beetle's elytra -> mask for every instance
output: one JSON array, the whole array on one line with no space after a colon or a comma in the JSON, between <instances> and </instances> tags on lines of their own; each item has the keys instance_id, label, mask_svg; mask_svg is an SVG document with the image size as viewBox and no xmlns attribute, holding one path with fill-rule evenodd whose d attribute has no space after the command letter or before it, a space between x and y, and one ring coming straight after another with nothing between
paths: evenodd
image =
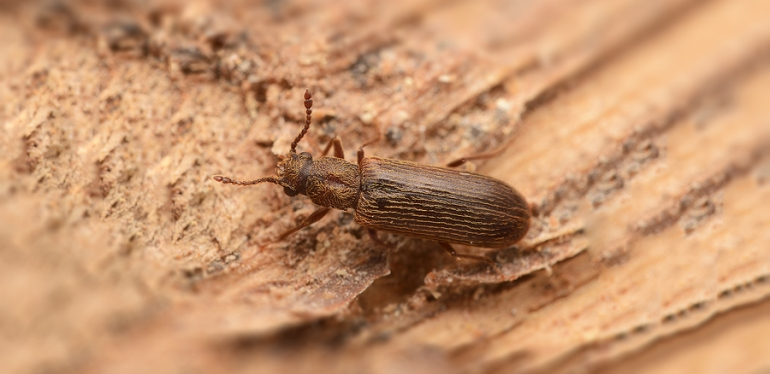
<instances>
[{"instance_id":1,"label":"beetle's elytra","mask_svg":"<svg viewBox=\"0 0 770 374\"><path fill-rule=\"evenodd\" d=\"M287 196L306 195L320 208L296 226L281 235L281 239L319 220L333 208L343 210L354 208L356 222L367 229L374 242L381 244L376 234L377 230L439 242L452 256L491 262L487 257L457 254L449 243L490 248L499 248L512 245L524 237L530 225L530 212L526 200L515 190L499 180L470 172L378 157L365 158L363 148L379 139L379 137L366 142L359 148L357 165L345 160L340 138L336 137L330 141L320 158L314 160L308 152L296 153L296 146L306 133L311 123L312 101L310 91L305 90L306 124L292 143L289 153L278 162L276 175L250 181L242 181L220 176L213 177L217 182L241 185L250 185L268 182L280 185ZM333 146L334 157L325 156ZM464 161L451 163L457 167Z\"/></svg>"}]
</instances>

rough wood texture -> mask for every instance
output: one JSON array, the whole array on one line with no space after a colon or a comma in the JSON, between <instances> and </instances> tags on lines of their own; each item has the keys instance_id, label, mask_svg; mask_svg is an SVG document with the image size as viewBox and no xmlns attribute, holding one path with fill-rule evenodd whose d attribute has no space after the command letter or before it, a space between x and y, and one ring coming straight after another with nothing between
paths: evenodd
<instances>
[{"instance_id":1,"label":"rough wood texture","mask_svg":"<svg viewBox=\"0 0 770 374\"><path fill-rule=\"evenodd\" d=\"M759 372L770 369L770 46L770 1L624 0L309 2L171 1L147 1L4 3L0 6L0 296L0 371L5 372L395 372L716 372ZM213 182L215 173L250 178L268 176L304 121L303 88L314 90L314 125L299 150L318 154L332 136L340 135L351 160L358 145L381 128L385 140L368 148L366 154L436 164L504 146L505 152L479 165L478 171L514 185L538 210L524 244L500 250L459 249L497 259L506 280L478 264L454 261L436 243L383 235L395 249L387 253L373 244L349 212L334 213L280 243L273 238L315 210L307 199L289 199L273 184L240 189Z\"/></svg>"}]
</instances>

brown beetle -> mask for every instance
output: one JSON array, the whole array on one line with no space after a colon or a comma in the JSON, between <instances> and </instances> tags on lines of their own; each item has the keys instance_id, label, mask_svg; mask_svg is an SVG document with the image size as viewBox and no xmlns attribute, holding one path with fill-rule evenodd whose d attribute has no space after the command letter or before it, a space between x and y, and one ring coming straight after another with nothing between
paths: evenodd
<instances>
[{"instance_id":1,"label":"brown beetle","mask_svg":"<svg viewBox=\"0 0 770 374\"><path fill-rule=\"evenodd\" d=\"M281 239L319 220L333 208L343 210L354 208L356 222L367 228L370 235L377 244L382 245L376 234L376 230L439 242L453 257L472 259L494 264L488 257L458 254L449 243L488 248L501 248L515 244L527 233L530 222L530 211L526 201L517 191L499 180L470 172L378 157L365 158L363 148L379 139L379 133L376 138L366 142L357 150L358 165L345 161L340 138L336 137L328 143L321 158L315 159L307 152L297 153L296 146L306 133L311 123L312 103L310 91L305 91L306 125L291 144L290 152L281 158L277 166L277 175L250 181L242 181L220 176L213 177L217 182L241 185L250 185L268 182L283 186L285 194L292 197L300 194L308 196L319 208L295 227L283 233ZM449 164L457 167L467 160L463 159ZM325 156L333 146L334 158Z\"/></svg>"}]
</instances>

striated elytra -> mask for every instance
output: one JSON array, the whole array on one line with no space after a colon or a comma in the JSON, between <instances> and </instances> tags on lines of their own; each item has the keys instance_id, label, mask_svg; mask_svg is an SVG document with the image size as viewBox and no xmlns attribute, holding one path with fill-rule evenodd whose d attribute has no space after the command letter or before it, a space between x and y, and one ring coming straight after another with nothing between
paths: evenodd
<instances>
[{"instance_id":1,"label":"striated elytra","mask_svg":"<svg viewBox=\"0 0 770 374\"><path fill-rule=\"evenodd\" d=\"M529 209L523 197L503 182L486 176L450 169L396 160L373 157L363 159L360 166L361 178L361 189L355 209L355 221L365 227L434 241L482 247L497 248L512 245L523 237L529 226Z\"/></svg>"},{"instance_id":2,"label":"striated elytra","mask_svg":"<svg viewBox=\"0 0 770 374\"><path fill-rule=\"evenodd\" d=\"M324 150L322 157L315 159L307 152L297 153L296 146L306 133L311 123L312 101L310 91L305 91L306 124L291 145L290 152L279 160L276 175L249 181L242 181L220 176L214 176L215 181L242 186L268 182L280 185L287 196L305 195L320 207L296 226L280 235L281 239L319 220L333 208L343 210L354 209L356 222L367 229L373 240L379 245L383 245L376 235L376 230L439 242L453 256L492 263L490 258L456 253L449 243L489 248L499 248L512 245L523 238L529 228L531 214L526 200L515 190L499 180L475 173L399 160L375 157L364 157L364 147L379 140L379 136L363 144L358 151L357 164L346 161L339 136L332 139ZM334 157L325 156L334 147ZM465 160L450 164L456 166Z\"/></svg>"}]
</instances>

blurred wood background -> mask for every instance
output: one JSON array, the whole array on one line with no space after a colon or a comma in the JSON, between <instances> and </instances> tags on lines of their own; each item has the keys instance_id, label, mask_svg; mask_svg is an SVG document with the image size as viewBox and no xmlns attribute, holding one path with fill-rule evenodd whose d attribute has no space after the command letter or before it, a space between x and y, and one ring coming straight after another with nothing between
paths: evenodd
<instances>
[{"instance_id":1,"label":"blurred wood background","mask_svg":"<svg viewBox=\"0 0 770 374\"><path fill-rule=\"evenodd\" d=\"M84 1L2 2L0 6L0 303L0 371L10 373L113 372L303 372L446 373L673 372L758 373L770 370L770 2L717 0L371 1ZM273 238L315 209L306 198L289 199L274 185L241 188L216 184L210 176L222 174L248 179L272 174L278 155L284 154L303 121L302 93L307 86L314 92L314 124L300 149L316 154L334 135L341 135L348 159L354 159L355 149L379 129L385 136L367 154L438 164L472 153L504 147L502 155L468 167L512 184L538 209L532 230L520 246L497 251L458 247L462 252L485 254L501 265L504 280L481 264L454 261L434 243L380 234L394 249L388 252L374 246L349 212L337 212L280 243Z\"/></svg>"}]
</instances>

